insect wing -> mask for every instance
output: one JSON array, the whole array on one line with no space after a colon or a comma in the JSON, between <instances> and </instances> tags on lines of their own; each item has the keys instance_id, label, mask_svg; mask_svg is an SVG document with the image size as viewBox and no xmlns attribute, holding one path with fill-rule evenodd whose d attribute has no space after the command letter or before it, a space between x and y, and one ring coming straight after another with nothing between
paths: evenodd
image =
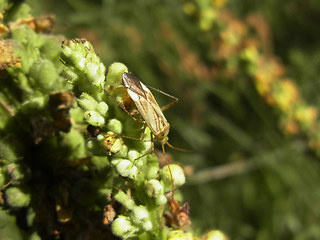
<instances>
[{"instance_id":1,"label":"insect wing","mask_svg":"<svg viewBox=\"0 0 320 240\"><path fill-rule=\"evenodd\" d=\"M165 117L162 111L151 92L150 91L142 82L141 84L145 91L147 98L147 100L152 109L153 113L152 113L154 117L149 119L153 122L148 123L154 127L149 127L153 129L153 131L152 131L156 137L157 136L162 135L162 137L166 137L168 134L169 128L170 126Z\"/></svg>"},{"instance_id":2,"label":"insect wing","mask_svg":"<svg viewBox=\"0 0 320 240\"><path fill-rule=\"evenodd\" d=\"M161 110L154 97L150 91L143 83L139 81L139 79L128 73L124 73L122 76L123 82L128 91L128 93L134 102L139 112L154 135L157 136L161 133L165 131L165 136L166 136L170 126L163 114Z\"/></svg>"},{"instance_id":3,"label":"insect wing","mask_svg":"<svg viewBox=\"0 0 320 240\"><path fill-rule=\"evenodd\" d=\"M154 134L158 133L159 131L157 122L157 118L156 113L153 108L151 104L145 99L147 98L142 97L129 89L128 88L128 92L133 101L134 101L137 108L142 117L148 126Z\"/></svg>"},{"instance_id":4,"label":"insect wing","mask_svg":"<svg viewBox=\"0 0 320 240\"><path fill-rule=\"evenodd\" d=\"M122 80L125 87L126 87L128 91L132 92L141 97L147 98L145 90L142 85L143 85L138 78L129 73L123 73L122 76ZM135 99L132 100L136 101ZM144 87L146 88L145 85ZM130 93L129 94L131 97Z\"/></svg>"}]
</instances>

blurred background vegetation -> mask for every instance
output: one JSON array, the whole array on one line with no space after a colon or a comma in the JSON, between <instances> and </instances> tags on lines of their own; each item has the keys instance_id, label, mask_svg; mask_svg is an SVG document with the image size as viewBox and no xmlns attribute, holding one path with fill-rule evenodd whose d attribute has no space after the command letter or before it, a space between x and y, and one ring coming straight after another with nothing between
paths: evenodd
<instances>
[{"instance_id":1,"label":"blurred background vegetation","mask_svg":"<svg viewBox=\"0 0 320 240\"><path fill-rule=\"evenodd\" d=\"M319 126L317 115L320 103L319 90L320 53L318 24L320 20L320 6L317 0L258 0L229 1L219 0L195 0L191 1L153 0L120 1L110 0L69 0L65 1L49 0L28 0L36 15L55 14L56 22L55 33L62 34L67 38L82 37L90 41L106 66L118 60L128 66L130 71L146 84L178 97L179 103L164 113L171 125L170 142L175 146L197 150L193 153L180 152L168 148L167 152L174 161L184 165L189 177L183 189L184 198L191 206L190 213L195 233L201 233L214 228L224 231L231 239L320 239L320 191L318 185L320 181ZM160 94L154 93L160 105L164 105L171 100Z\"/></svg>"}]
</instances>

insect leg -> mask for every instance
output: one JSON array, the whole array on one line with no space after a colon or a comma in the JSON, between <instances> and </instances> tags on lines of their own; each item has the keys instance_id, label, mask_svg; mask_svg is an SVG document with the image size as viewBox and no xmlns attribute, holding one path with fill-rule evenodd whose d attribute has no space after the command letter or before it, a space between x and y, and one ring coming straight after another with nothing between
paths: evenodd
<instances>
[{"instance_id":1,"label":"insect leg","mask_svg":"<svg viewBox=\"0 0 320 240\"><path fill-rule=\"evenodd\" d=\"M169 163L170 162L166 159L169 172L171 180L172 190L171 198L173 201L174 197L174 181L173 176ZM165 151L164 144L160 145L162 146L162 152L165 156Z\"/></svg>"},{"instance_id":2,"label":"insect leg","mask_svg":"<svg viewBox=\"0 0 320 240\"><path fill-rule=\"evenodd\" d=\"M144 124L142 130L141 134L139 138L133 137L122 135L121 136L121 137L133 140L141 141L144 137L145 135L145 130L147 126L148 125Z\"/></svg>"},{"instance_id":3,"label":"insect leg","mask_svg":"<svg viewBox=\"0 0 320 240\"><path fill-rule=\"evenodd\" d=\"M164 111L170 108L175 105L178 101L178 98L173 101L162 107L161 106L161 111Z\"/></svg>"},{"instance_id":4,"label":"insect leg","mask_svg":"<svg viewBox=\"0 0 320 240\"><path fill-rule=\"evenodd\" d=\"M164 111L170 108L176 104L179 100L178 98L167 93L158 89L154 88L150 86L146 86L149 88L151 88L151 89L161 93L162 94L169 97L173 99L173 101L162 107L161 106L161 111Z\"/></svg>"},{"instance_id":5,"label":"insect leg","mask_svg":"<svg viewBox=\"0 0 320 240\"><path fill-rule=\"evenodd\" d=\"M127 90L124 88L118 88L111 90L115 93L111 94L107 92L109 91L108 89L106 90L105 91L108 96L114 99L114 100L122 110L128 114L134 121L138 122L142 122L144 121L143 119L139 119L133 116L138 114L137 112L139 111L129 112L128 110L125 103L124 102L128 103L130 105L132 104L128 102L127 102L129 98L130 100L130 102L132 102L131 98L124 97L124 100L122 101L117 101L115 95L126 96L127 94Z\"/></svg>"},{"instance_id":6,"label":"insect leg","mask_svg":"<svg viewBox=\"0 0 320 240\"><path fill-rule=\"evenodd\" d=\"M133 116L139 113L133 112L135 113L130 113L125 107L123 104L124 103L118 103L119 107L129 115L134 121L138 122L142 122L144 121L143 119L139 119Z\"/></svg>"}]
</instances>

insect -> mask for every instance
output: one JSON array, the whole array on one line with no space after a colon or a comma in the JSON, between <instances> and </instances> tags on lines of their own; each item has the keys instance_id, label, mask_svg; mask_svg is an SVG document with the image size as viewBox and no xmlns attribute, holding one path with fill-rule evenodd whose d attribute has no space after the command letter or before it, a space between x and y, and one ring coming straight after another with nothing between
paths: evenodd
<instances>
[{"instance_id":1,"label":"insect","mask_svg":"<svg viewBox=\"0 0 320 240\"><path fill-rule=\"evenodd\" d=\"M162 147L162 152L165 153L164 145L167 145L171 148L182 151L191 152L191 151L175 147L171 145L168 141L168 136L170 128L170 125L164 116L163 111L167 109L177 102L178 99L168 94L164 93L166 95L171 97L175 100L162 108L160 108L151 92L138 78L129 73L126 72L122 74L122 81L130 97L133 101L135 103L136 107L145 123L150 129L152 133L151 136L151 140L154 142L159 142ZM169 167L172 183L172 194L174 194L174 188L172 172ZM152 144L152 152L154 147Z\"/></svg>"},{"instance_id":2,"label":"insect","mask_svg":"<svg viewBox=\"0 0 320 240\"><path fill-rule=\"evenodd\" d=\"M160 143L163 147L166 143L171 146L168 142L168 134L170 129L170 125L166 119L162 111L151 92L138 78L129 73L123 73L122 76L123 85L125 86L129 95L135 104L142 118L146 124L150 129L152 133L153 140ZM177 98L173 98L176 100L173 103L177 102L179 100ZM166 110L169 107L165 106Z\"/></svg>"}]
</instances>

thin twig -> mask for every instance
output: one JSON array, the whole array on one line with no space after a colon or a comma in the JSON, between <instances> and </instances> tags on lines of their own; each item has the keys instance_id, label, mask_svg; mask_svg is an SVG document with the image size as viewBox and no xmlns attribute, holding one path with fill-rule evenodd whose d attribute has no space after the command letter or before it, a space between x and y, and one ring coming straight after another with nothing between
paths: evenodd
<instances>
[{"instance_id":1,"label":"thin twig","mask_svg":"<svg viewBox=\"0 0 320 240\"><path fill-rule=\"evenodd\" d=\"M288 151L288 145L284 148L277 149L273 151L269 151L258 156L255 156L249 159L232 163L229 163L224 165L203 170L197 172L188 179L187 184L197 184L204 183L216 180L218 180L230 177L237 175L243 174L256 169L264 165L275 161L281 159L281 156ZM299 143L299 147L296 143L289 146L289 149L300 152L304 151L308 147L300 145Z\"/></svg>"}]
</instances>

